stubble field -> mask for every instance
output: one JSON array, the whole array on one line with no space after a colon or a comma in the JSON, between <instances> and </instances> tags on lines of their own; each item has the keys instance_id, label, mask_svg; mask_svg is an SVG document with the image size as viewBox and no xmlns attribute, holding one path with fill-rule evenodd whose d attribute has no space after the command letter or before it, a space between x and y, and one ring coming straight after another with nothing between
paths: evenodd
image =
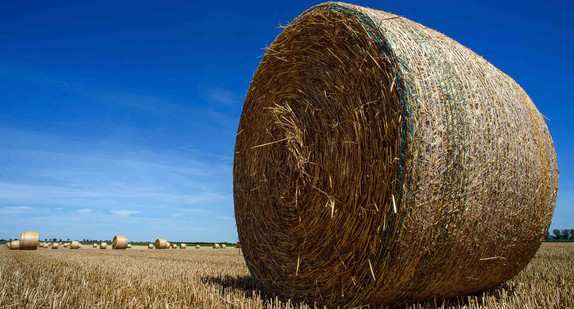
<instances>
[{"instance_id":1,"label":"stubble field","mask_svg":"<svg viewBox=\"0 0 574 309\"><path fill-rule=\"evenodd\" d=\"M268 297L258 289L251 279L239 249L232 248L216 250L204 247L198 250L194 248L182 249L150 250L145 247L136 247L126 250L102 250L84 246L80 250L42 248L35 251L11 251L2 245L0 249L0 308L272 308L309 308L313 304L295 304ZM544 243L530 264L518 276L494 289L480 294L442 301L405 305L409 308L574 308L574 243Z\"/></svg>"}]
</instances>

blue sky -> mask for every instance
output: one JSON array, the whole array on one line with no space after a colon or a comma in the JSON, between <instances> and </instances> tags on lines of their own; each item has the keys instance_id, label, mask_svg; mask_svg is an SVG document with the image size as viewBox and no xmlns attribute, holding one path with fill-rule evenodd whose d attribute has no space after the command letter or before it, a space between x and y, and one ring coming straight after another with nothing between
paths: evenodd
<instances>
[{"instance_id":1,"label":"blue sky","mask_svg":"<svg viewBox=\"0 0 574 309\"><path fill-rule=\"evenodd\" d=\"M237 241L233 210L232 187L232 153L243 100L252 76L264 52L263 48L271 43L284 25L316 2L292 1L285 2L109 1L3 1L0 8L0 238L17 238L22 230L41 230L41 238L110 239L116 234L125 234L133 240L150 240L161 237L176 241ZM567 1L356 1L355 3L401 15L442 32L478 53L516 80L528 93L545 116L556 147L560 172L560 189L552 228L574 228L574 124L572 120L574 32L574 3Z\"/></svg>"}]
</instances>

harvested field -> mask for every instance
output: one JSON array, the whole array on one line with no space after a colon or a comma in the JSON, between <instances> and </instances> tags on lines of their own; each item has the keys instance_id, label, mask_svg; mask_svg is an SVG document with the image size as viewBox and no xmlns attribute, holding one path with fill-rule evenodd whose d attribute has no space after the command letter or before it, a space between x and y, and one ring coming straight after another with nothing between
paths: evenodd
<instances>
[{"instance_id":1,"label":"harvested field","mask_svg":"<svg viewBox=\"0 0 574 309\"><path fill-rule=\"evenodd\" d=\"M60 250L14 251L0 246L0 308L24 307L65 308L97 307L102 308L183 308L187 307L200 308L264 308L268 307L291 308L308 308L308 305L296 305L268 298L254 286L239 249L227 250L147 250L147 246L133 246L133 250L94 250L86 245L77 251L64 248ZM440 301L420 304L411 304L408 308L574 308L574 243L544 243L529 265L515 278L487 292L472 296L461 297L444 303ZM173 276L170 270L178 270L178 276Z\"/></svg>"}]
</instances>

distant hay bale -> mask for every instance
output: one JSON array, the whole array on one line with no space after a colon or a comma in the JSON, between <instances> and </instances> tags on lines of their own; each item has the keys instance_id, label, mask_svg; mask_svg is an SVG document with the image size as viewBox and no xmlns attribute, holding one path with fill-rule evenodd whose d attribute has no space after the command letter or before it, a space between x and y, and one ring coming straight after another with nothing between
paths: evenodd
<instances>
[{"instance_id":1,"label":"distant hay bale","mask_svg":"<svg viewBox=\"0 0 574 309\"><path fill-rule=\"evenodd\" d=\"M187 247L185 243L181 243L180 245L180 249L186 249Z\"/></svg>"},{"instance_id":2,"label":"distant hay bale","mask_svg":"<svg viewBox=\"0 0 574 309\"><path fill-rule=\"evenodd\" d=\"M59 243L55 242L53 244L52 242L51 248L54 249L58 249L59 247Z\"/></svg>"},{"instance_id":3,"label":"distant hay bale","mask_svg":"<svg viewBox=\"0 0 574 309\"><path fill-rule=\"evenodd\" d=\"M49 246L49 244L48 243L44 243L43 246L43 248L48 248Z\"/></svg>"},{"instance_id":4,"label":"distant hay bale","mask_svg":"<svg viewBox=\"0 0 574 309\"><path fill-rule=\"evenodd\" d=\"M64 248L68 247L68 243L64 243L63 246Z\"/></svg>"},{"instance_id":5,"label":"distant hay bale","mask_svg":"<svg viewBox=\"0 0 574 309\"><path fill-rule=\"evenodd\" d=\"M18 240L13 240L9 242L8 248L11 250L19 250L20 246L20 241Z\"/></svg>"},{"instance_id":6,"label":"distant hay bale","mask_svg":"<svg viewBox=\"0 0 574 309\"><path fill-rule=\"evenodd\" d=\"M95 242L92 246L93 248L97 248L98 246Z\"/></svg>"},{"instance_id":7,"label":"distant hay bale","mask_svg":"<svg viewBox=\"0 0 574 309\"><path fill-rule=\"evenodd\" d=\"M220 249L220 245L216 243L214 243L212 247L214 249Z\"/></svg>"},{"instance_id":8,"label":"distant hay bale","mask_svg":"<svg viewBox=\"0 0 574 309\"><path fill-rule=\"evenodd\" d=\"M246 263L254 280L271 295L296 302L305 301L320 307L402 306L406 303L446 298L487 290L513 277L526 266L538 249L551 223L558 187L558 171L554 146L543 116L523 89L513 80L477 54L442 34L401 16L348 4L328 2L309 9L288 25L267 50L254 76L245 100L236 138L233 175L235 213L239 238Z\"/></svg>"},{"instance_id":9,"label":"distant hay bale","mask_svg":"<svg viewBox=\"0 0 574 309\"><path fill-rule=\"evenodd\" d=\"M155 244L155 248L158 249L167 249L169 248L169 244L166 239L156 239Z\"/></svg>"},{"instance_id":10,"label":"distant hay bale","mask_svg":"<svg viewBox=\"0 0 574 309\"><path fill-rule=\"evenodd\" d=\"M19 245L19 249L22 250L37 250L37 249L39 245L39 237L40 233L36 231L26 231L21 233L21 236Z\"/></svg>"},{"instance_id":11,"label":"distant hay bale","mask_svg":"<svg viewBox=\"0 0 574 309\"><path fill-rule=\"evenodd\" d=\"M127 236L117 235L115 236L114 237L112 243L112 249L127 249L128 247L128 238Z\"/></svg>"},{"instance_id":12,"label":"distant hay bale","mask_svg":"<svg viewBox=\"0 0 574 309\"><path fill-rule=\"evenodd\" d=\"M72 241L70 244L70 249L80 249L81 245L79 241Z\"/></svg>"},{"instance_id":13,"label":"distant hay bale","mask_svg":"<svg viewBox=\"0 0 574 309\"><path fill-rule=\"evenodd\" d=\"M177 244L173 243L175 244L171 244L171 248L173 249L177 249Z\"/></svg>"},{"instance_id":14,"label":"distant hay bale","mask_svg":"<svg viewBox=\"0 0 574 309\"><path fill-rule=\"evenodd\" d=\"M153 249L154 247L154 245L150 243L148 245L148 249Z\"/></svg>"},{"instance_id":15,"label":"distant hay bale","mask_svg":"<svg viewBox=\"0 0 574 309\"><path fill-rule=\"evenodd\" d=\"M107 249L107 243L105 242L101 242L100 245L100 249Z\"/></svg>"},{"instance_id":16,"label":"distant hay bale","mask_svg":"<svg viewBox=\"0 0 574 309\"><path fill-rule=\"evenodd\" d=\"M199 244L198 243L195 247L196 249L200 249L201 248Z\"/></svg>"},{"instance_id":17,"label":"distant hay bale","mask_svg":"<svg viewBox=\"0 0 574 309\"><path fill-rule=\"evenodd\" d=\"M224 244L221 244L221 249L225 249L228 247Z\"/></svg>"},{"instance_id":18,"label":"distant hay bale","mask_svg":"<svg viewBox=\"0 0 574 309\"><path fill-rule=\"evenodd\" d=\"M131 249L132 247L131 243L130 245L129 243L127 246L128 249Z\"/></svg>"}]
</instances>

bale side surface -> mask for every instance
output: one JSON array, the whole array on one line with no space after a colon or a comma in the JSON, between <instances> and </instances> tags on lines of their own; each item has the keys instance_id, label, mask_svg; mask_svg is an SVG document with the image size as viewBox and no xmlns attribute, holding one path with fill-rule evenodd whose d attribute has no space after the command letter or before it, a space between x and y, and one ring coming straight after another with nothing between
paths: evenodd
<instances>
[{"instance_id":1,"label":"bale side surface","mask_svg":"<svg viewBox=\"0 0 574 309\"><path fill-rule=\"evenodd\" d=\"M72 241L69 246L71 250L72 249L80 249L81 245L79 241Z\"/></svg>"},{"instance_id":2,"label":"bale side surface","mask_svg":"<svg viewBox=\"0 0 574 309\"><path fill-rule=\"evenodd\" d=\"M357 306L368 304L400 305L405 302L457 296L491 288L517 274L532 258L546 234L553 214L558 186L558 173L553 143L543 118L529 97L516 82L470 50L440 33L400 16L342 3L326 3L309 9L288 26L268 49L254 76L245 101L237 135L234 163L234 199L239 239L250 272L266 291L279 297L331 306Z\"/></svg>"},{"instance_id":3,"label":"bale side surface","mask_svg":"<svg viewBox=\"0 0 574 309\"><path fill-rule=\"evenodd\" d=\"M128 238L127 236L117 235L115 236L114 236L112 244L112 249L127 249L128 247Z\"/></svg>"},{"instance_id":4,"label":"bale side surface","mask_svg":"<svg viewBox=\"0 0 574 309\"><path fill-rule=\"evenodd\" d=\"M40 233L37 231L25 231L27 232L23 232L22 231L19 245L19 249L22 250L37 250L37 249L39 245L39 237Z\"/></svg>"},{"instance_id":5,"label":"bale side surface","mask_svg":"<svg viewBox=\"0 0 574 309\"><path fill-rule=\"evenodd\" d=\"M169 247L169 245L166 239L156 239L155 244L155 248L158 249L168 249Z\"/></svg>"}]
</instances>

